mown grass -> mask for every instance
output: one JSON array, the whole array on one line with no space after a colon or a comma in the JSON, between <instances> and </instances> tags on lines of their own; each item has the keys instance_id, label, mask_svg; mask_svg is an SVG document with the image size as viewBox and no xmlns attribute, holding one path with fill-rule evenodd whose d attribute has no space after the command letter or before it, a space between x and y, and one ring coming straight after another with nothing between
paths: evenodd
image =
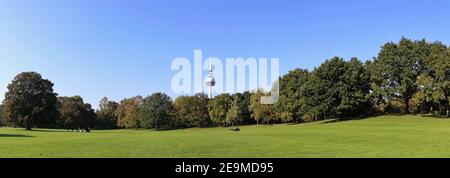
<instances>
[{"instance_id":1,"label":"mown grass","mask_svg":"<svg viewBox=\"0 0 450 178\"><path fill-rule=\"evenodd\" d=\"M0 128L0 157L48 157L52 158L67 157L81 157L132 158L136 157L153 158L230 158L267 158L306 158L327 158L342 157L346 158L399 157L413 158L418 157L443 157L450 158L450 120L437 119L415 116L382 116L362 120L328 123L324 122L296 125L254 126L241 127L241 132L232 132L225 128L191 129L169 131L127 130L94 131L90 133L82 133L68 132L64 130L42 130L26 131L22 129Z\"/></svg>"}]
</instances>

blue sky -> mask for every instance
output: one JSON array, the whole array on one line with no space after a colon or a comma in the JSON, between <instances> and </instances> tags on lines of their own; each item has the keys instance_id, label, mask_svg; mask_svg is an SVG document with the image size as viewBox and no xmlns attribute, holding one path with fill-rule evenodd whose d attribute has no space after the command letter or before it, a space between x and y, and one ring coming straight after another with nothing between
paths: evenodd
<instances>
[{"instance_id":1,"label":"blue sky","mask_svg":"<svg viewBox=\"0 0 450 178\"><path fill-rule=\"evenodd\" d=\"M79 95L96 107L101 97L106 96L117 101L127 97L138 95L147 95L157 91L163 91L174 97L170 86L171 78L177 72L169 70L173 58L184 56L193 59L193 49L203 49L204 56L227 57L280 57L281 74L295 68L306 68L311 69L333 56L340 56L347 59L354 56L366 60L376 56L380 46L389 41L397 41L403 36L415 39L425 38L430 41L441 41L450 45L450 0L373 0L369 1L353 0L203 0L25 0L0 0L0 99L2 99L7 85L16 74L25 71L36 71L54 82L56 92L63 96Z\"/></svg>"}]
</instances>

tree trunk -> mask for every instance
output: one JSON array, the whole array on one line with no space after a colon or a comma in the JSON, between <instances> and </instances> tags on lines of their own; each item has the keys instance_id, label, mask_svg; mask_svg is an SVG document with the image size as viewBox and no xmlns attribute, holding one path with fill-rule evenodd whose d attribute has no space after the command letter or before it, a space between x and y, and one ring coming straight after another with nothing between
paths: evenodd
<instances>
[{"instance_id":1,"label":"tree trunk","mask_svg":"<svg viewBox=\"0 0 450 178\"><path fill-rule=\"evenodd\" d=\"M450 110L450 105L448 99L447 100L445 105L446 107L446 116L448 119L450 112L449 114Z\"/></svg>"},{"instance_id":2,"label":"tree trunk","mask_svg":"<svg viewBox=\"0 0 450 178\"><path fill-rule=\"evenodd\" d=\"M449 114L450 110L449 106L447 106L447 107L447 117L448 119L450 112Z\"/></svg>"},{"instance_id":3,"label":"tree trunk","mask_svg":"<svg viewBox=\"0 0 450 178\"><path fill-rule=\"evenodd\" d=\"M32 117L28 116L26 116L23 118L24 120L25 129L28 131L31 131L32 129Z\"/></svg>"},{"instance_id":4,"label":"tree trunk","mask_svg":"<svg viewBox=\"0 0 450 178\"><path fill-rule=\"evenodd\" d=\"M405 104L405 114L410 114L409 109L409 100L411 100L407 97L406 96L404 100Z\"/></svg>"}]
</instances>

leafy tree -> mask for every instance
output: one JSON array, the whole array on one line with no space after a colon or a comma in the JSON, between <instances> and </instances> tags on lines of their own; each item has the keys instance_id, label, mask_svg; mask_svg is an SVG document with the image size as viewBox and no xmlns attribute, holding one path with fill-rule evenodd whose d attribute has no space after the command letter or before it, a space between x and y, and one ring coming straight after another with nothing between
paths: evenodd
<instances>
[{"instance_id":1,"label":"leafy tree","mask_svg":"<svg viewBox=\"0 0 450 178\"><path fill-rule=\"evenodd\" d=\"M386 88L388 95L403 100L405 107L405 113L410 113L410 101L413 96L418 90L417 82L418 76L422 75L424 60L430 55L430 50L429 46L424 40L420 41L414 41L404 38L402 38L398 44L394 43L388 43L383 46L381 51L378 56L379 63L377 62L378 66L381 71L381 76L386 82L380 87Z\"/></svg>"},{"instance_id":2,"label":"leafy tree","mask_svg":"<svg viewBox=\"0 0 450 178\"><path fill-rule=\"evenodd\" d=\"M5 124L5 122L3 116L3 105L0 104L0 126L6 125Z\"/></svg>"},{"instance_id":3,"label":"leafy tree","mask_svg":"<svg viewBox=\"0 0 450 178\"><path fill-rule=\"evenodd\" d=\"M440 94L436 89L435 84L433 80L434 80L431 76L424 74L423 74L417 78L416 84L418 87L418 92L414 94L412 98L412 102L416 108L417 112L420 113L426 113L433 112L437 101L440 99Z\"/></svg>"},{"instance_id":4,"label":"leafy tree","mask_svg":"<svg viewBox=\"0 0 450 178\"><path fill-rule=\"evenodd\" d=\"M243 93L237 93L234 95L235 105L237 106L238 112L239 122L235 124L254 124L255 122L255 121L251 116L252 113L251 112L250 104L251 98L251 93L247 91Z\"/></svg>"},{"instance_id":5,"label":"leafy tree","mask_svg":"<svg viewBox=\"0 0 450 178\"><path fill-rule=\"evenodd\" d=\"M305 113L303 120L308 121L316 121L321 119L325 119L325 110L326 106L324 102L322 102L326 96L327 88L323 88L322 82L316 74L314 73L318 72L315 69L309 79L306 83L304 87L304 91L301 93L301 97L304 98L305 102L303 109Z\"/></svg>"},{"instance_id":6,"label":"leafy tree","mask_svg":"<svg viewBox=\"0 0 450 178\"><path fill-rule=\"evenodd\" d=\"M235 126L242 122L242 119L240 118L241 112L240 114L239 104L238 106L239 99L237 99L235 98L232 104L230 109L228 111L226 117L226 121L227 125L230 125Z\"/></svg>"},{"instance_id":7,"label":"leafy tree","mask_svg":"<svg viewBox=\"0 0 450 178\"><path fill-rule=\"evenodd\" d=\"M237 125L250 124L254 123L254 119L253 121L251 117L250 104L251 96L250 92L245 92L243 93L237 93L232 96L231 97L231 104L229 110L227 111L225 123L228 125L236 126Z\"/></svg>"},{"instance_id":8,"label":"leafy tree","mask_svg":"<svg viewBox=\"0 0 450 178\"><path fill-rule=\"evenodd\" d=\"M217 125L226 126L226 118L228 111L231 106L232 101L232 97L228 94L221 94L210 100L209 99L208 107L209 115L213 124Z\"/></svg>"},{"instance_id":9,"label":"leafy tree","mask_svg":"<svg viewBox=\"0 0 450 178\"><path fill-rule=\"evenodd\" d=\"M176 114L178 119L182 123L182 127L208 127L211 123L208 111L208 100L209 102L208 96L202 93L203 94L197 94L194 96L180 96L175 100L174 104L177 114Z\"/></svg>"},{"instance_id":10,"label":"leafy tree","mask_svg":"<svg viewBox=\"0 0 450 178\"><path fill-rule=\"evenodd\" d=\"M369 98L374 112L381 113L386 112L387 102L387 100L390 100L390 96L387 93L389 92L383 86L387 85L388 81L383 79L381 74L381 70L378 66L379 61L375 59L374 61L367 61L365 64L365 70L369 73L370 77L369 82L370 87L370 91Z\"/></svg>"},{"instance_id":11,"label":"leafy tree","mask_svg":"<svg viewBox=\"0 0 450 178\"><path fill-rule=\"evenodd\" d=\"M447 117L449 117L450 107L450 48L438 42L433 44L432 44L430 57L427 62L427 66L429 66L431 72L434 80L433 82L436 88L435 92L436 100L441 106L441 113Z\"/></svg>"},{"instance_id":12,"label":"leafy tree","mask_svg":"<svg viewBox=\"0 0 450 178\"><path fill-rule=\"evenodd\" d=\"M308 108L321 119L323 119L331 117L335 117L337 114L336 107L340 104L341 100L339 96L340 91L343 90L342 81L340 84L340 77L344 75L345 71L347 70L345 62L343 59L337 57L326 61L318 68L316 68L313 72L314 77L308 85L312 86L307 90L312 90L307 92L310 96L304 96L311 100L307 103L311 105Z\"/></svg>"},{"instance_id":13,"label":"leafy tree","mask_svg":"<svg viewBox=\"0 0 450 178\"><path fill-rule=\"evenodd\" d=\"M289 73L280 78L280 96L279 100L275 105L276 113L278 118L282 121L286 123L291 122L301 122L301 117L305 114L303 107L305 103L305 99L301 96L304 91L305 85L309 79L310 75L308 71L300 69L289 71Z\"/></svg>"},{"instance_id":14,"label":"leafy tree","mask_svg":"<svg viewBox=\"0 0 450 178\"><path fill-rule=\"evenodd\" d=\"M371 107L370 98L370 75L364 66L364 64L356 58L352 58L350 61L346 62L347 69L344 74L340 77L340 81L337 85L341 85L342 89L339 94L340 102L336 109L337 116L341 118L347 117L351 117L370 114Z\"/></svg>"},{"instance_id":15,"label":"leafy tree","mask_svg":"<svg viewBox=\"0 0 450 178\"><path fill-rule=\"evenodd\" d=\"M106 129L113 129L117 128L118 117L117 116L117 111L120 105L119 103L113 101L109 101L108 98L104 97L105 98L102 98L100 102L99 109L97 110L97 114L98 118L97 121L97 125L99 128Z\"/></svg>"},{"instance_id":16,"label":"leafy tree","mask_svg":"<svg viewBox=\"0 0 450 178\"><path fill-rule=\"evenodd\" d=\"M268 93L264 91L260 89L253 93L252 94L250 102L250 108L252 113L252 117L254 118L257 123L257 125L264 123L269 124L273 121L274 121L275 116L275 112L273 106L274 105L262 104L261 101L261 97L269 95L268 94Z\"/></svg>"},{"instance_id":17,"label":"leafy tree","mask_svg":"<svg viewBox=\"0 0 450 178\"><path fill-rule=\"evenodd\" d=\"M5 120L15 126L24 127L28 130L31 130L34 126L41 127L52 126L55 122L58 116L57 103L57 95L53 89L53 84L50 80L43 79L41 75L35 72L25 72L18 75L13 79L12 83L8 85L8 89L3 102Z\"/></svg>"},{"instance_id":18,"label":"leafy tree","mask_svg":"<svg viewBox=\"0 0 450 178\"><path fill-rule=\"evenodd\" d=\"M60 114L60 118L58 122L59 127L70 129L88 128L92 128L95 124L96 120L96 115L90 104L84 103L83 99L79 96L75 96L73 97L59 97L58 99L59 103L58 106Z\"/></svg>"},{"instance_id":19,"label":"leafy tree","mask_svg":"<svg viewBox=\"0 0 450 178\"><path fill-rule=\"evenodd\" d=\"M436 43L429 44L431 52L429 56L424 59L423 73L419 76L416 82L418 89L417 93L413 97L414 104L416 104L419 112L428 113L428 112L435 113L439 110L439 115L443 115L448 117L449 110L450 82L449 76L450 64L450 54L449 50L446 46L439 42L434 42Z\"/></svg>"},{"instance_id":20,"label":"leafy tree","mask_svg":"<svg viewBox=\"0 0 450 178\"><path fill-rule=\"evenodd\" d=\"M163 93L156 93L144 99L141 112L140 121L141 127L146 128L150 128L158 130L165 129L174 129L176 125L175 114L175 110L172 101L170 97Z\"/></svg>"},{"instance_id":21,"label":"leafy tree","mask_svg":"<svg viewBox=\"0 0 450 178\"><path fill-rule=\"evenodd\" d=\"M119 106L116 112L117 120L118 118L117 125L120 128L139 128L140 124L139 125L139 120L141 109L143 103L143 99L141 96L137 96L131 98L125 99L121 101Z\"/></svg>"},{"instance_id":22,"label":"leafy tree","mask_svg":"<svg viewBox=\"0 0 450 178\"><path fill-rule=\"evenodd\" d=\"M305 89L302 95L305 99L305 109L308 114L313 115L314 119L323 119L335 117L342 118L350 117L368 113L368 108L370 108L370 102L369 97L370 89L370 85L369 81L370 77L364 66L358 59L354 58L348 62L345 61L341 58L336 57L326 61L318 68L313 71L313 75L307 83L306 81Z\"/></svg>"}]
</instances>

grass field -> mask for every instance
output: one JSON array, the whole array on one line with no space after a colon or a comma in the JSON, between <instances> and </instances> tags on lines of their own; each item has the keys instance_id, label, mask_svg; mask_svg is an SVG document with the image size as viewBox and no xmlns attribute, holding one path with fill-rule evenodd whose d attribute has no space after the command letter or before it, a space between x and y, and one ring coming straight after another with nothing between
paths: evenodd
<instances>
[{"instance_id":1,"label":"grass field","mask_svg":"<svg viewBox=\"0 0 450 178\"><path fill-rule=\"evenodd\" d=\"M177 157L185 158L248 157L252 158L265 157L275 158L284 157L294 158L311 157L325 157L329 158L338 157L428 157L450 157L450 120L436 119L414 116L384 116L362 120L328 123L316 123L297 125L253 126L241 127L241 132L232 132L225 128L195 129L168 131L128 130L95 131L91 133L74 133L63 130L37 130L29 132L22 129L0 128L0 157L115 157L149 157L168 158Z\"/></svg>"}]
</instances>

